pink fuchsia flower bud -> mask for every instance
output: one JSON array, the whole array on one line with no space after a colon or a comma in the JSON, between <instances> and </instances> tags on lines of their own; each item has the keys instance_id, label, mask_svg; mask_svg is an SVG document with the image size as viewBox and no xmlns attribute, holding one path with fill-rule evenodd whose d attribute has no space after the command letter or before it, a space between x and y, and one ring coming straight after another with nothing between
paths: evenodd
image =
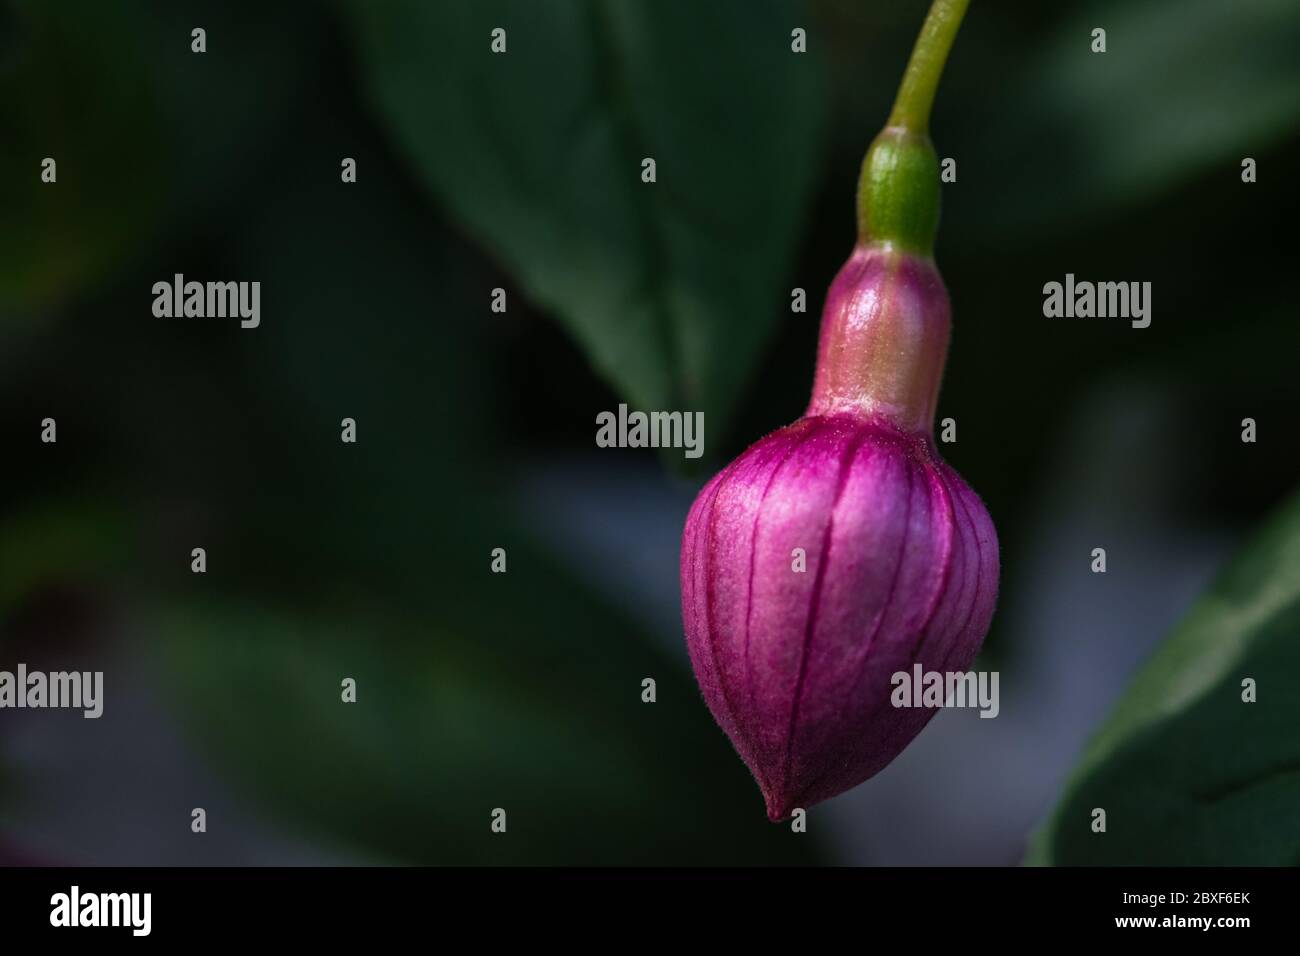
<instances>
[{"instance_id":1,"label":"pink fuchsia flower bud","mask_svg":"<svg viewBox=\"0 0 1300 956\"><path fill-rule=\"evenodd\" d=\"M939 457L931 433L948 343L950 314L947 294L930 254L938 209L938 163L927 135L899 107L868 153L859 190L859 243L831 286L825 305L812 399L803 418L755 443L703 488L690 511L683 535L681 565L684 622L692 664L708 708L754 774L773 821L850 789L881 770L900 753L934 715L934 709L892 706L893 674L968 670L992 621L999 570L997 538L986 508L956 472Z\"/></svg>"}]
</instances>

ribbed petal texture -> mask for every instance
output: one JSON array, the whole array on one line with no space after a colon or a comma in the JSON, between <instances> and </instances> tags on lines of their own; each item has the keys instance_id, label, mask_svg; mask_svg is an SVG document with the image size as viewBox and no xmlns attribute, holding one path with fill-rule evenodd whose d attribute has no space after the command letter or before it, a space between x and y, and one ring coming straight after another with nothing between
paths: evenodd
<instances>
[{"instance_id":1,"label":"ribbed petal texture","mask_svg":"<svg viewBox=\"0 0 1300 956\"><path fill-rule=\"evenodd\" d=\"M754 775L773 821L851 788L885 767L935 714L929 708L895 708L890 704L891 675L920 663L925 671L968 670L991 622L998 580L998 548L993 524L978 497L936 453L929 437L903 430L879 416L857 413L809 416L755 443L702 490L690 511L683 537L681 568L684 618L690 656L707 705Z\"/></svg>"}]
</instances>

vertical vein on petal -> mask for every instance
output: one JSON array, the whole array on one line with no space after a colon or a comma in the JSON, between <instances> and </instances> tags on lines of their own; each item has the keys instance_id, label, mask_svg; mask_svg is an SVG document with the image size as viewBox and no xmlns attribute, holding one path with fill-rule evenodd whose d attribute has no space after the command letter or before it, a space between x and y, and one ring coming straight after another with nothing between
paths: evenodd
<instances>
[{"instance_id":1,"label":"vertical vein on petal","mask_svg":"<svg viewBox=\"0 0 1300 956\"><path fill-rule=\"evenodd\" d=\"M819 563L810 599L801 654L792 703L782 784L786 792L784 796L788 800L791 795L789 789L794 737L798 719L799 703L806 677L809 653L823 586L830 561L830 549L834 527L835 512L846 489L852 460L871 433L870 429L861 428L849 442L839 461L836 483L836 489L823 537Z\"/></svg>"},{"instance_id":2,"label":"vertical vein on petal","mask_svg":"<svg viewBox=\"0 0 1300 956\"><path fill-rule=\"evenodd\" d=\"M912 653L911 664L915 664L919 659L927 638L927 631L941 605L950 582L958 535L956 510L953 497L941 468L929 463L925 467L935 476L947 507L947 533L941 573L938 587L917 629L918 637Z\"/></svg>"},{"instance_id":3,"label":"vertical vein on petal","mask_svg":"<svg viewBox=\"0 0 1300 956\"><path fill-rule=\"evenodd\" d=\"M888 611L893 601L901 575L910 536L910 524L912 505L912 496L915 482L914 467L910 460L906 460L908 485L902 532L890 584L872 630L868 637L864 648L863 669L865 669L871 647L881 630Z\"/></svg>"},{"instance_id":4,"label":"vertical vein on petal","mask_svg":"<svg viewBox=\"0 0 1300 956\"><path fill-rule=\"evenodd\" d=\"M810 441L814 436L823 430L821 419L813 419L811 424L797 441L793 442L769 476L756 509L751 539L746 601L745 628L743 650L743 666L752 712L754 703L754 688L750 655L753 602L753 588L756 571L761 517L770 491L778 474L795 453Z\"/></svg>"},{"instance_id":5,"label":"vertical vein on petal","mask_svg":"<svg viewBox=\"0 0 1300 956\"><path fill-rule=\"evenodd\" d=\"M982 580L984 559L977 525L970 513L965 497L957 493L954 498L960 500L961 510L971 534L971 547L975 554L975 572L972 578L973 588L966 617L961 626L955 633L954 641L944 659L941 670L947 671L949 663L964 645L964 641L972 620L980 605L980 591ZM948 477L941 473L942 479L947 483Z\"/></svg>"},{"instance_id":6,"label":"vertical vein on petal","mask_svg":"<svg viewBox=\"0 0 1300 956\"><path fill-rule=\"evenodd\" d=\"M909 459L905 459L908 477L907 505L891 582L866 643L857 676L849 693L845 695L841 710L841 715L856 703L856 688L861 682L869 666L870 658L870 648L882 628L886 615L895 595L905 559L909 535L911 511L911 499L914 486L914 466ZM825 766L820 774L809 783L806 792L813 792L826 776L831 768Z\"/></svg>"}]
</instances>

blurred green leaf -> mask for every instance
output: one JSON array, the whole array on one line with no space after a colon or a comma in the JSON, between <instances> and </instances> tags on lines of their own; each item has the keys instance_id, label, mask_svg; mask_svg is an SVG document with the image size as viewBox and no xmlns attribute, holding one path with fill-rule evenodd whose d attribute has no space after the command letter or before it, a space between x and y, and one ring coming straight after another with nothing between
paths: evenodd
<instances>
[{"instance_id":1,"label":"blurred green leaf","mask_svg":"<svg viewBox=\"0 0 1300 956\"><path fill-rule=\"evenodd\" d=\"M1300 498L1294 497L1225 571L1140 673L1087 749L1051 818L1036 836L1028 861L1036 864L1293 865L1300 863L1300 716ZM1106 809L1107 833L1091 832L1092 808ZM1258 702L1242 702L1243 679L1257 681Z\"/></svg>"},{"instance_id":2,"label":"blurred green leaf","mask_svg":"<svg viewBox=\"0 0 1300 956\"><path fill-rule=\"evenodd\" d=\"M989 197L987 226L1036 228L1065 219L1075 220L1154 200L1217 163L1227 178L1239 180L1241 158L1255 156L1294 134L1300 125L1300 71L1296 67L1296 51L1300 49L1300 21L1294 0L1255 0L1249 3L1225 3L1220 0L1150 0L1141 4L1111 0L1069 17L1040 46L1018 78L1007 83L991 123L973 143L972 167L1002 171L1003 194ZM1106 29L1107 52L1092 53L1092 29ZM1281 170L1261 170L1260 177L1281 175ZM1026 188L1026 183L1042 183L1044 188Z\"/></svg>"},{"instance_id":3,"label":"blurred green leaf","mask_svg":"<svg viewBox=\"0 0 1300 956\"><path fill-rule=\"evenodd\" d=\"M555 315L585 348L593 364L635 407L699 409L719 425L731 408L781 310L788 307L788 274L816 170L822 121L820 69L816 56L791 53L790 30L801 23L798 4L781 0L633 4L604 1L552 4L518 0L437 5L408 1L346 4L359 29L361 60L379 114L413 164L419 179L474 236L498 255L530 298ZM491 53L491 30L507 30L507 54ZM657 161L657 183L642 183L642 159Z\"/></svg>"},{"instance_id":4,"label":"blurred green leaf","mask_svg":"<svg viewBox=\"0 0 1300 956\"><path fill-rule=\"evenodd\" d=\"M586 660L561 667L544 666L537 655L493 651L491 643L456 639L444 632L351 609L311 617L252 605L210 602L170 606L151 617L150 646L165 648L171 666L165 677L194 729L251 793L261 797L283 822L380 860L442 864L571 864L812 862L813 843L765 823L756 791L740 810L742 786L754 789L718 734L708 732L694 688L634 643L607 632L603 650L590 658L617 663L596 677ZM640 702L641 676L658 677L658 703ZM508 813L506 835L490 832L491 813L498 806ZM356 703L341 701L341 683L347 676L356 680Z\"/></svg>"}]
</instances>

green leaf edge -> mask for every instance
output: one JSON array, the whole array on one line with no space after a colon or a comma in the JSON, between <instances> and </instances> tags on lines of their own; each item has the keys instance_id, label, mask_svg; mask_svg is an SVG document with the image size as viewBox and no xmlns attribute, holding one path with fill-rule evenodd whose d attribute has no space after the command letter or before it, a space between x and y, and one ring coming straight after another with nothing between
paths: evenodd
<instances>
[{"instance_id":1,"label":"green leaf edge","mask_svg":"<svg viewBox=\"0 0 1300 956\"><path fill-rule=\"evenodd\" d=\"M1024 863L1030 866L1053 866L1053 837L1070 797L1096 769L1133 736L1161 722L1176 718L1180 712L1198 702L1221 680L1224 670L1250 652L1250 637L1300 597L1300 515L1300 493L1294 494L1229 562L1130 683L1103 724L1090 739L1047 819L1032 835Z\"/></svg>"}]
</instances>

